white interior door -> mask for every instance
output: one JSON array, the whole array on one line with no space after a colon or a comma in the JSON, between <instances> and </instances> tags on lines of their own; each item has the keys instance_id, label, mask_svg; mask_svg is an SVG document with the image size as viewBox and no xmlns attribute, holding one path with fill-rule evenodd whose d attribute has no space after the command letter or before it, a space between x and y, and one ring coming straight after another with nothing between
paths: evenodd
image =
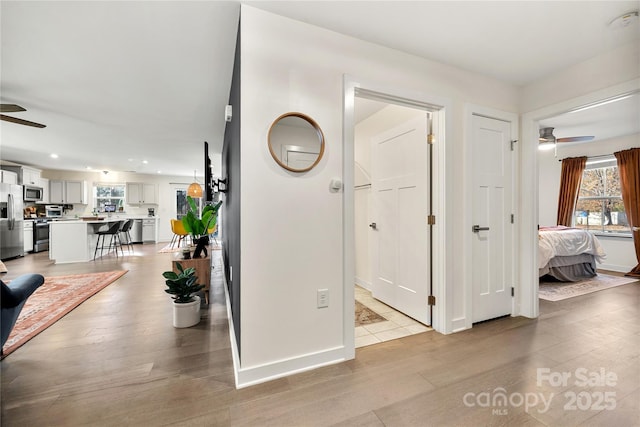
<instances>
[{"instance_id":1,"label":"white interior door","mask_svg":"<svg viewBox=\"0 0 640 427\"><path fill-rule=\"evenodd\" d=\"M430 287L429 278L429 227L426 220L429 213L429 155L427 139L427 118L425 113L424 117L413 120L377 136L372 139L372 224L370 228L372 248L372 264L373 296L422 323L431 324L430 311L427 302Z\"/></svg>"},{"instance_id":2,"label":"white interior door","mask_svg":"<svg viewBox=\"0 0 640 427\"><path fill-rule=\"evenodd\" d=\"M513 164L511 146L510 123L503 121L473 115L472 151L473 173L473 194L472 223L475 228L468 231L472 236L472 269L473 284L472 307L472 321L477 322L510 314L512 310L511 288L513 284L513 225L511 221L513 210Z\"/></svg>"}]
</instances>

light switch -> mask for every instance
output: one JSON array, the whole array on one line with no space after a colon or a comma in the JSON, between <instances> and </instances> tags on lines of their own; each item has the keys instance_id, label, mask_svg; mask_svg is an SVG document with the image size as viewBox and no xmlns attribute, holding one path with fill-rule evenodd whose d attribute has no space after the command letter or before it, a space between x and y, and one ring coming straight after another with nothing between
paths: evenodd
<instances>
[{"instance_id":1,"label":"light switch","mask_svg":"<svg viewBox=\"0 0 640 427\"><path fill-rule=\"evenodd\" d=\"M317 308L324 308L328 307L329 303L329 290L327 289L318 289L317 294Z\"/></svg>"}]
</instances>

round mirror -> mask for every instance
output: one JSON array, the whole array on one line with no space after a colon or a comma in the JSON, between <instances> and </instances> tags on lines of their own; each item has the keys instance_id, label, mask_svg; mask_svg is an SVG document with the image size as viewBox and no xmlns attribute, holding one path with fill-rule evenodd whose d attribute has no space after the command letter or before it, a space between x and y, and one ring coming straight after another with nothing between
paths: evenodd
<instances>
[{"instance_id":1,"label":"round mirror","mask_svg":"<svg viewBox=\"0 0 640 427\"><path fill-rule=\"evenodd\" d=\"M312 169L320 160L324 151L324 136L318 124L308 116L302 113L290 112L282 115L273 122L269 130L268 139L269 150L272 156L280 166L290 171L297 172L304 172Z\"/></svg>"}]
</instances>

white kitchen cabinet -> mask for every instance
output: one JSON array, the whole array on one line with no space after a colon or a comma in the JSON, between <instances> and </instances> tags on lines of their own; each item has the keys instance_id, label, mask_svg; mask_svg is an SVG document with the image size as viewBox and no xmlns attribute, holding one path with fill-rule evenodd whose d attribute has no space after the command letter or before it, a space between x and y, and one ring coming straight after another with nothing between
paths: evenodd
<instances>
[{"instance_id":1,"label":"white kitchen cabinet","mask_svg":"<svg viewBox=\"0 0 640 427\"><path fill-rule=\"evenodd\" d=\"M24 253L32 252L34 248L33 246L34 242L33 240L34 234L33 232L34 228L34 220L24 220Z\"/></svg>"},{"instance_id":2,"label":"white kitchen cabinet","mask_svg":"<svg viewBox=\"0 0 640 427\"><path fill-rule=\"evenodd\" d=\"M126 202L131 205L150 204L157 204L157 185L155 184L127 182L126 185Z\"/></svg>"},{"instance_id":3,"label":"white kitchen cabinet","mask_svg":"<svg viewBox=\"0 0 640 427\"><path fill-rule=\"evenodd\" d=\"M40 178L40 180L38 186L42 187L43 190L42 195L42 200L35 203L42 204L49 204L50 202L49 198L50 188L49 183L49 179L44 178Z\"/></svg>"},{"instance_id":4,"label":"white kitchen cabinet","mask_svg":"<svg viewBox=\"0 0 640 427\"><path fill-rule=\"evenodd\" d=\"M40 170L27 167L22 167L22 185L39 185L41 177L41 172Z\"/></svg>"},{"instance_id":5,"label":"white kitchen cabinet","mask_svg":"<svg viewBox=\"0 0 640 427\"><path fill-rule=\"evenodd\" d=\"M156 235L156 225L157 221L154 217L153 219L143 219L142 232L143 242L157 242Z\"/></svg>"},{"instance_id":6,"label":"white kitchen cabinet","mask_svg":"<svg viewBox=\"0 0 640 427\"><path fill-rule=\"evenodd\" d=\"M22 185L37 185L41 177L41 170L30 167L24 166L16 166L4 165L3 169L17 174L17 184Z\"/></svg>"},{"instance_id":7,"label":"white kitchen cabinet","mask_svg":"<svg viewBox=\"0 0 640 427\"><path fill-rule=\"evenodd\" d=\"M49 180L49 202L52 203L77 204L87 204L86 187L86 181L73 181Z\"/></svg>"},{"instance_id":8,"label":"white kitchen cabinet","mask_svg":"<svg viewBox=\"0 0 640 427\"><path fill-rule=\"evenodd\" d=\"M0 182L5 183L17 185L18 183L18 175L16 172L5 170L0 170Z\"/></svg>"}]
</instances>

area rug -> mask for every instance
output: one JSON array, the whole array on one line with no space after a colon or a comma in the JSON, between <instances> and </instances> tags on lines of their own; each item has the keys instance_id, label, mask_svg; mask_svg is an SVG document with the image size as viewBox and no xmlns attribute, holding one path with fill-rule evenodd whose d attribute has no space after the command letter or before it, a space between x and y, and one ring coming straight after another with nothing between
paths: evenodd
<instances>
[{"instance_id":1,"label":"area rug","mask_svg":"<svg viewBox=\"0 0 640 427\"><path fill-rule=\"evenodd\" d=\"M387 320L377 313L376 313L356 300L355 303L355 325L356 327L379 322Z\"/></svg>"},{"instance_id":2,"label":"area rug","mask_svg":"<svg viewBox=\"0 0 640 427\"><path fill-rule=\"evenodd\" d=\"M172 253L181 251L184 247L184 246L180 247L176 246L172 248L170 244L164 247L157 252L160 253ZM221 250L221 246L213 244L208 247L209 250Z\"/></svg>"},{"instance_id":3,"label":"area rug","mask_svg":"<svg viewBox=\"0 0 640 427\"><path fill-rule=\"evenodd\" d=\"M126 270L53 277L46 277L44 284L37 289L29 298L24 306L8 339L3 348L2 359L11 353L35 336L53 324L89 298L125 274Z\"/></svg>"},{"instance_id":4,"label":"area rug","mask_svg":"<svg viewBox=\"0 0 640 427\"><path fill-rule=\"evenodd\" d=\"M627 284L638 281L638 279L626 277L613 276L599 273L596 277L576 282L540 282L539 287L539 298L548 301L558 301L610 288Z\"/></svg>"}]
</instances>

